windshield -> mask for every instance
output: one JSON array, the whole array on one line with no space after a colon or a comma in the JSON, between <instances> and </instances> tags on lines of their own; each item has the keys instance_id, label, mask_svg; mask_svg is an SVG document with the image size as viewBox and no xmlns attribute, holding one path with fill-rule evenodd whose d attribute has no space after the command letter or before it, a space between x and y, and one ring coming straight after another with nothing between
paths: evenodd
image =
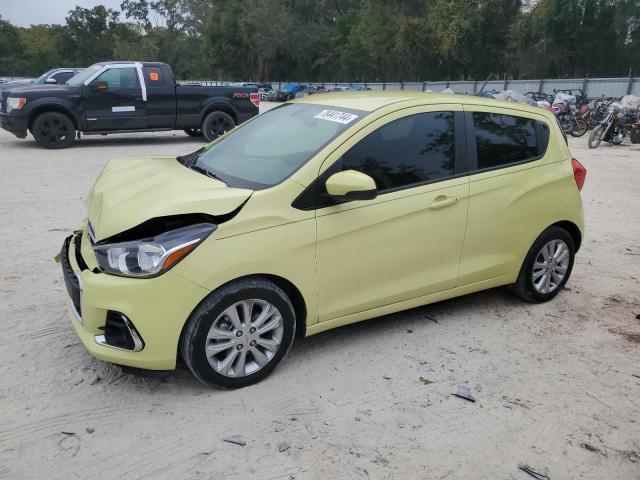
<instances>
[{"instance_id":1,"label":"windshield","mask_svg":"<svg viewBox=\"0 0 640 480\"><path fill-rule=\"evenodd\" d=\"M307 162L321 149L344 131L366 115L363 111L309 104L288 104L264 113L222 139L200 154L195 165L234 187L257 189L267 188L283 181Z\"/></svg>"},{"instance_id":2,"label":"windshield","mask_svg":"<svg viewBox=\"0 0 640 480\"><path fill-rule=\"evenodd\" d=\"M66 84L74 86L78 86L82 84L87 79L103 67L99 65L93 65L82 71L67 81Z\"/></svg>"},{"instance_id":3,"label":"windshield","mask_svg":"<svg viewBox=\"0 0 640 480\"><path fill-rule=\"evenodd\" d=\"M32 82L32 83L37 84L41 84L45 83L45 81L54 71L55 70L50 70L43 74Z\"/></svg>"}]
</instances>

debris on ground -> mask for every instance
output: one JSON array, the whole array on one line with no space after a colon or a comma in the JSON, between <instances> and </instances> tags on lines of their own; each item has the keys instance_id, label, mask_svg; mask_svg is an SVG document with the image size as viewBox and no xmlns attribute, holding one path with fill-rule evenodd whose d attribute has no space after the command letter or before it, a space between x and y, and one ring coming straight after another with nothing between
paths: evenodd
<instances>
[{"instance_id":1,"label":"debris on ground","mask_svg":"<svg viewBox=\"0 0 640 480\"><path fill-rule=\"evenodd\" d=\"M241 446L246 446L246 443L240 435L235 435L231 436L222 438L224 442L235 444Z\"/></svg>"},{"instance_id":2,"label":"debris on ground","mask_svg":"<svg viewBox=\"0 0 640 480\"><path fill-rule=\"evenodd\" d=\"M89 434L92 434L96 431L94 430L96 429L88 427L90 428L86 428L86 432Z\"/></svg>"},{"instance_id":3,"label":"debris on ground","mask_svg":"<svg viewBox=\"0 0 640 480\"><path fill-rule=\"evenodd\" d=\"M290 449L291 446L289 442L283 441L278 444L277 448L279 452L284 452Z\"/></svg>"},{"instance_id":4,"label":"debris on ground","mask_svg":"<svg viewBox=\"0 0 640 480\"><path fill-rule=\"evenodd\" d=\"M604 451L590 444L586 443L582 443L580 446L585 449L594 453L600 454L601 455L605 457L608 457L607 453Z\"/></svg>"},{"instance_id":5,"label":"debris on ground","mask_svg":"<svg viewBox=\"0 0 640 480\"><path fill-rule=\"evenodd\" d=\"M422 384L427 385L434 383L433 381L421 376L420 378L419 376L419 380Z\"/></svg>"},{"instance_id":6,"label":"debris on ground","mask_svg":"<svg viewBox=\"0 0 640 480\"><path fill-rule=\"evenodd\" d=\"M454 393L451 395L461 398L470 402L474 403L477 401L471 392L471 390L466 386L458 386L458 390Z\"/></svg>"},{"instance_id":7,"label":"debris on ground","mask_svg":"<svg viewBox=\"0 0 640 480\"><path fill-rule=\"evenodd\" d=\"M428 315L424 314L422 314L421 317L422 319L426 319L438 324L439 324L438 320Z\"/></svg>"},{"instance_id":8,"label":"debris on ground","mask_svg":"<svg viewBox=\"0 0 640 480\"><path fill-rule=\"evenodd\" d=\"M520 464L519 463L518 468L537 480L550 480L550 477L547 475L539 472L535 470L526 464Z\"/></svg>"}]
</instances>

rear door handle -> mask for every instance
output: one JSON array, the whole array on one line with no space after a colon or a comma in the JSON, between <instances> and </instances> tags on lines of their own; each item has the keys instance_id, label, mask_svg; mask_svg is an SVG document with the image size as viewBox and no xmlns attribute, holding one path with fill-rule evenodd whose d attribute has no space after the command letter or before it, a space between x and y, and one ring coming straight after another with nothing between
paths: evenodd
<instances>
[{"instance_id":1,"label":"rear door handle","mask_svg":"<svg viewBox=\"0 0 640 480\"><path fill-rule=\"evenodd\" d=\"M436 197L429 207L431 209L439 209L454 205L459 201L458 197L453 197L441 195Z\"/></svg>"}]
</instances>

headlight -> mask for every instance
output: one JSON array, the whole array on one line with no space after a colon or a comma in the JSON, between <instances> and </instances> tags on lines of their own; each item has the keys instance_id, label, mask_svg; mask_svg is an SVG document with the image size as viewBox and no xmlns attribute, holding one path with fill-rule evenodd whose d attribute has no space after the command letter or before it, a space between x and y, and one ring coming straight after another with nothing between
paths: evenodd
<instances>
[{"instance_id":1,"label":"headlight","mask_svg":"<svg viewBox=\"0 0 640 480\"><path fill-rule=\"evenodd\" d=\"M26 103L26 98L8 97L7 100L7 113L8 113L15 109L21 109Z\"/></svg>"},{"instance_id":2,"label":"headlight","mask_svg":"<svg viewBox=\"0 0 640 480\"><path fill-rule=\"evenodd\" d=\"M181 228L164 233L151 238L135 241L107 244L94 244L93 248L100 268L106 273L132 277L153 277L165 272L181 260L216 229L217 225L209 224L198 224Z\"/></svg>"}]
</instances>

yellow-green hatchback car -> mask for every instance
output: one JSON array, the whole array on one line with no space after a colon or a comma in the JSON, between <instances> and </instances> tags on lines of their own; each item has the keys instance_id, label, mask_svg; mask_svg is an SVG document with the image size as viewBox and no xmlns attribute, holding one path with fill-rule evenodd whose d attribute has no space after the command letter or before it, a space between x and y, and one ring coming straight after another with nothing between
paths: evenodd
<instances>
[{"instance_id":1,"label":"yellow-green hatchback car","mask_svg":"<svg viewBox=\"0 0 640 480\"><path fill-rule=\"evenodd\" d=\"M507 285L527 302L550 301L566 284L583 237L583 216L580 192L587 171L572 156L554 115L542 109L474 97L403 92L364 92L313 96L285 104L255 118L195 152L184 156L120 159L109 162L92 189L87 201L88 217L64 243L61 260L73 324L85 347L97 358L143 373L173 371L180 356L198 379L212 386L232 388L253 384L269 375L289 350L296 335L310 335L339 326L486 289Z\"/></svg>"}]
</instances>

